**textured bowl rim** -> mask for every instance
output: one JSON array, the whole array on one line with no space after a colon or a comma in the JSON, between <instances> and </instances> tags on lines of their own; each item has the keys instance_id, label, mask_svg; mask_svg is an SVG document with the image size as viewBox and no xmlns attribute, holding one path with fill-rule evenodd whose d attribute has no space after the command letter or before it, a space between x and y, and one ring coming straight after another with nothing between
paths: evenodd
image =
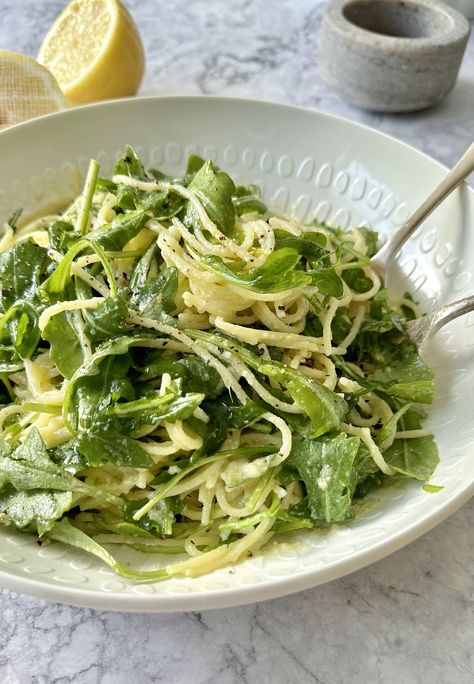
<instances>
[{"instance_id":1,"label":"textured bowl rim","mask_svg":"<svg viewBox=\"0 0 474 684\"><path fill-rule=\"evenodd\" d=\"M338 559L322 568L307 570L294 576L250 585L208 592L166 595L123 595L76 587L44 584L36 579L30 579L13 575L0 569L0 585L7 589L51 601L75 606L114 611L150 613L165 612L181 612L232 607L284 596L320 585L358 570L387 556L413 541L446 519L474 495L474 481L468 483L433 513L428 512L388 539L353 554L342 560ZM317 110L274 102L243 98L187 95L189 96L149 96L121 99L89 104L37 118L11 127L0 132L0 149L6 137L18 135L27 128L41 126L42 122L59 117L73 119L85 110L122 107L140 107L142 102L170 102L178 104L202 101L219 104L232 103L273 109L277 108L292 113L298 113L324 119L328 122L337 121L350 128L367 131L375 138L384 139L412 154L428 161L440 170L447 170L444 165L408 144L369 126L342 117ZM474 194L474 190L467 185L468 192Z\"/></svg>"}]
</instances>

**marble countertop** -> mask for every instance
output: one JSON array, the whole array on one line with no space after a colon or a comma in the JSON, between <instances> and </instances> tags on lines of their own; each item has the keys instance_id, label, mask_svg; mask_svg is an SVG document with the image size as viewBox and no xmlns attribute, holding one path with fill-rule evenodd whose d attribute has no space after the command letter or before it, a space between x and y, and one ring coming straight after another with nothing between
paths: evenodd
<instances>
[{"instance_id":1,"label":"marble countertop","mask_svg":"<svg viewBox=\"0 0 474 684\"><path fill-rule=\"evenodd\" d=\"M136 615L100 612L52 604L4 591L0 592L0 681L9 684L64 684L125 684L143 682L236 684L240 682L353 683L470 683L474 682L474 551L471 534L474 527L474 499L442 525L392 556L354 574L324 586L285 598L255 605L200 614ZM147 70L141 90L142 94L211 94L259 98L317 108L363 122L402 139L450 165L474 137L474 41L471 37L455 91L438 107L417 114L398 116L363 113L344 103L319 80L314 61L323 2L319 0L234 0L231 4L216 0L129 0L128 5L143 35L147 58ZM35 55L43 36L65 0L0 0L0 47Z\"/></svg>"}]
</instances>

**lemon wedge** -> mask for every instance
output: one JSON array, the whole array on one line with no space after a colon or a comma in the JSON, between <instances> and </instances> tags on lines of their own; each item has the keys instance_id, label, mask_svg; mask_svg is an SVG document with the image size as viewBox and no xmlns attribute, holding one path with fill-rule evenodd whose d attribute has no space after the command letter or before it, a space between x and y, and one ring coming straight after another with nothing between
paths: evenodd
<instances>
[{"instance_id":1,"label":"lemon wedge","mask_svg":"<svg viewBox=\"0 0 474 684\"><path fill-rule=\"evenodd\" d=\"M44 39L38 55L38 61L49 69L56 78L69 101L73 104L81 104L97 100L129 96L135 94L140 84L144 69L144 51L138 30L126 8L117 0L73 0L61 13Z\"/></svg>"},{"instance_id":2,"label":"lemon wedge","mask_svg":"<svg viewBox=\"0 0 474 684\"><path fill-rule=\"evenodd\" d=\"M0 50L0 128L4 128L41 115L64 109L68 103L56 80L48 70L32 58L12 52Z\"/></svg>"}]
</instances>

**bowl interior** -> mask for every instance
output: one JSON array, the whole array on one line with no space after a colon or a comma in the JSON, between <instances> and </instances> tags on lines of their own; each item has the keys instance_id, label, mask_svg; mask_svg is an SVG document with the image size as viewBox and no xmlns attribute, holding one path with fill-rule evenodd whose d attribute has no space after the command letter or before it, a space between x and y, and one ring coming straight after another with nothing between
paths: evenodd
<instances>
[{"instance_id":1,"label":"bowl interior","mask_svg":"<svg viewBox=\"0 0 474 684\"><path fill-rule=\"evenodd\" d=\"M182 171L191 152L210 158L239 181L259 184L269 207L308 221L315 217L345 227L366 224L386 235L402 222L443 176L443 167L405 145L365 127L315 112L257 102L206 98L145 98L86 107L25 124L0 134L0 222L21 206L28 215L76 196L91 156L99 160L102 175L108 174L126 143L132 145L147 164L175 174ZM279 595L314 585L355 569L395 550L435 524L470 496L474 481L472 388L474 384L474 314L455 321L438 334L426 357L436 370L437 398L429 413L428 426L434 431L441 453L441 463L432 480L445 489L430 495L415 483L389 488L352 523L325 534L311 532L299 535L291 544L272 546L258 556L235 567L193 579L177 579L155 584L141 584L121 579L91 557L57 544L40 549L31 537L0 528L0 582L13 589L81 605L130 610L173 610L223 606ZM443 204L405 246L390 276L391 287L400 292L409 290L427 310L470 293L474 264L474 233L468 228L474 216L474 192L463 186Z\"/></svg>"},{"instance_id":2,"label":"bowl interior","mask_svg":"<svg viewBox=\"0 0 474 684\"><path fill-rule=\"evenodd\" d=\"M401 1L397 2L381 2L377 0L352 0L343 9L344 16L349 22L358 27L380 35L411 39L416 38L426 38L452 28L452 19L447 15L438 11L436 7L431 7L414 2Z\"/></svg>"}]
</instances>

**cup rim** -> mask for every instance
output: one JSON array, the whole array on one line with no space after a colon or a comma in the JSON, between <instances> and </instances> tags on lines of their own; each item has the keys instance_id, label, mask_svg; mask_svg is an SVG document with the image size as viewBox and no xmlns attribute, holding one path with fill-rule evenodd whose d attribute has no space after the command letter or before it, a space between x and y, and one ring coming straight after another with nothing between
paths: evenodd
<instances>
[{"instance_id":1,"label":"cup rim","mask_svg":"<svg viewBox=\"0 0 474 684\"><path fill-rule=\"evenodd\" d=\"M350 21L345 15L345 9L351 5L354 5L371 0L332 0L331 4L326 8L322 21L330 24L331 28L336 31L342 36L363 45L384 51L412 53L455 44L466 40L470 32L470 25L466 17L455 9L437 0L403 0L403 4L398 0L376 0L378 5L393 5L398 4L403 6L403 11L414 11L409 8L421 7L440 17L446 24L446 29L439 29L428 36L414 37L391 36L366 29Z\"/></svg>"}]
</instances>

